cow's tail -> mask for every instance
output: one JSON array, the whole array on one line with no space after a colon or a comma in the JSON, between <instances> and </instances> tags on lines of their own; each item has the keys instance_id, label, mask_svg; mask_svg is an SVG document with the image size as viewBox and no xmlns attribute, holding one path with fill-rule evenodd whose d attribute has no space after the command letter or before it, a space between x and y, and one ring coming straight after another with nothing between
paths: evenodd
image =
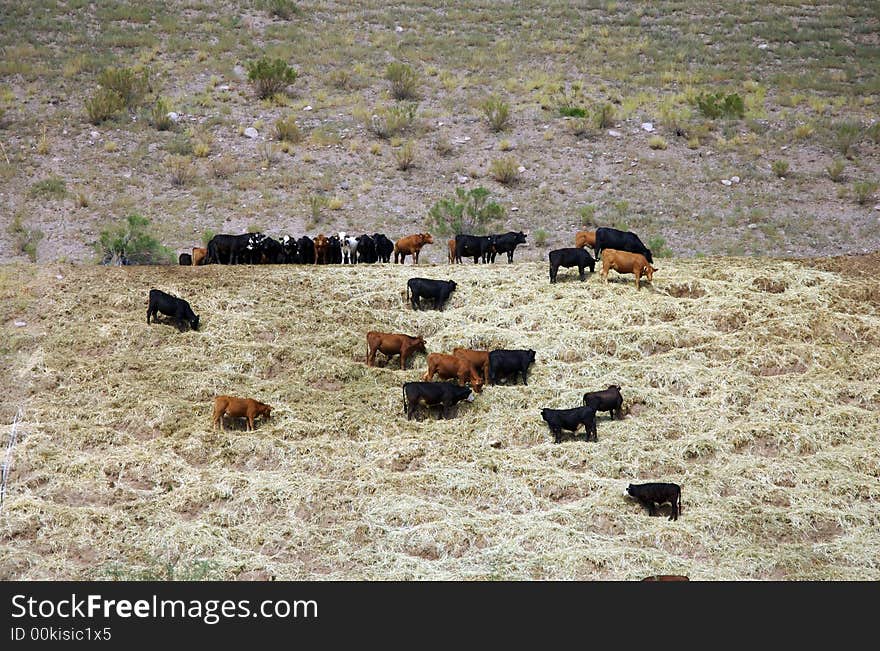
<instances>
[{"instance_id":1,"label":"cow's tail","mask_svg":"<svg viewBox=\"0 0 880 651\"><path fill-rule=\"evenodd\" d=\"M678 515L680 516L682 512L681 499L681 491L679 488L679 492L677 500L678 502Z\"/></svg>"},{"instance_id":2,"label":"cow's tail","mask_svg":"<svg viewBox=\"0 0 880 651\"><path fill-rule=\"evenodd\" d=\"M408 281L407 285L406 296L406 301L410 301L411 300L410 295L410 285Z\"/></svg>"},{"instance_id":3,"label":"cow's tail","mask_svg":"<svg viewBox=\"0 0 880 651\"><path fill-rule=\"evenodd\" d=\"M406 413L408 409L408 406L406 397L405 388L406 384L404 384L402 388L403 400L404 409L404 413Z\"/></svg>"}]
</instances>

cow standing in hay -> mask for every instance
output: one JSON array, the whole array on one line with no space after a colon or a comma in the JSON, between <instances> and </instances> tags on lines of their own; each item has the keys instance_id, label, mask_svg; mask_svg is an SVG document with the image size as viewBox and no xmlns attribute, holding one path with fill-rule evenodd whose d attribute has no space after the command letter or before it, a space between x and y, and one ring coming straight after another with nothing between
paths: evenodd
<instances>
[{"instance_id":1,"label":"cow standing in hay","mask_svg":"<svg viewBox=\"0 0 880 651\"><path fill-rule=\"evenodd\" d=\"M213 412L213 430L217 428L219 422L221 432L225 431L222 419L226 416L234 418L247 418L247 431L254 430L254 421L257 416L271 418L271 406L249 398L244 399L226 395L222 395L215 398Z\"/></svg>"},{"instance_id":2,"label":"cow standing in hay","mask_svg":"<svg viewBox=\"0 0 880 651\"><path fill-rule=\"evenodd\" d=\"M652 282L653 274L656 270L644 255L610 249L606 249L603 254L602 259L603 268L600 274L606 284L608 281L608 272L612 269L621 274L628 273L634 274L636 289L640 290L640 278L644 275L648 282Z\"/></svg>"}]
</instances>

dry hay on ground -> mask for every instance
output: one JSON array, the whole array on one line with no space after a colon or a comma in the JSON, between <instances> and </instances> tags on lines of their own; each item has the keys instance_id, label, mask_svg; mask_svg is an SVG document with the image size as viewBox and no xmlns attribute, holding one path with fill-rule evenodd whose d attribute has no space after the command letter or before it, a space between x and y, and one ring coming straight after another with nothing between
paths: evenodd
<instances>
[{"instance_id":1,"label":"dry hay on ground","mask_svg":"<svg viewBox=\"0 0 880 651\"><path fill-rule=\"evenodd\" d=\"M0 523L0 579L90 579L149 576L159 568L199 568L205 578L362 579L635 579L654 574L685 574L694 579L880 579L880 499L878 314L876 303L857 300L860 291L876 291L876 281L843 276L790 261L718 259L666 261L651 287L636 292L631 276L611 276L607 286L594 274L581 284L572 273L550 286L545 263L437 266L120 268L11 266L0 269L7 399L0 414L7 424L20 403L25 416ZM449 421L406 421L400 384L424 373L425 356L417 354L406 371L364 365L368 329L424 335L429 352L456 348L534 348L538 355L527 386L491 386ZM572 439L554 446L539 409L577 406L584 391L622 385L626 417L618 422L599 416L597 444ZM211 399L224 392L271 403L273 418L250 433L242 427L211 431ZM621 495L628 482L673 481L683 486L683 512L677 522L653 516ZM146 325L146 297L151 286L185 297L201 317L203 331L180 333L170 324ZM404 300L405 280L413 275L456 280L458 287L444 312L410 310Z\"/></svg>"}]
</instances>

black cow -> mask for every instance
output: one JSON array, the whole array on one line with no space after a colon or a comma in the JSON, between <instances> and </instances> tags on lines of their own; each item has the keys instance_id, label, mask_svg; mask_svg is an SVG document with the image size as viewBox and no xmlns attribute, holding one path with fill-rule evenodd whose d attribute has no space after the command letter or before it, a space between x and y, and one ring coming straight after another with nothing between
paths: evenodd
<instances>
[{"instance_id":1,"label":"black cow","mask_svg":"<svg viewBox=\"0 0 880 651\"><path fill-rule=\"evenodd\" d=\"M669 520L677 520L679 515L682 511L681 506L681 487L674 483L645 483L643 484L629 484L628 488L624 491L624 495L638 500L642 505L648 508L649 514L653 516L656 511L655 504L659 507L666 503L671 503L672 511Z\"/></svg>"},{"instance_id":2,"label":"black cow","mask_svg":"<svg viewBox=\"0 0 880 651\"><path fill-rule=\"evenodd\" d=\"M328 264L343 264L343 257L341 241L338 235L334 234L328 238L327 261Z\"/></svg>"},{"instance_id":3,"label":"black cow","mask_svg":"<svg viewBox=\"0 0 880 651\"><path fill-rule=\"evenodd\" d=\"M300 262L299 248L296 239L289 236L290 235L284 235L280 241L281 251L279 255L279 262L285 264L294 264Z\"/></svg>"},{"instance_id":4,"label":"black cow","mask_svg":"<svg viewBox=\"0 0 880 651\"><path fill-rule=\"evenodd\" d=\"M463 257L473 257L476 265L481 259L483 263L487 263L492 249L492 236L477 236L465 234L459 234L455 236L455 262L461 263Z\"/></svg>"},{"instance_id":5,"label":"black cow","mask_svg":"<svg viewBox=\"0 0 880 651\"><path fill-rule=\"evenodd\" d=\"M585 429L586 441L597 441L597 433L595 420L596 408L590 405L568 409L555 409L545 408L541 410L541 415L549 427L554 437L554 443L560 443L562 436L562 430L570 431L575 434L582 423Z\"/></svg>"},{"instance_id":6,"label":"black cow","mask_svg":"<svg viewBox=\"0 0 880 651\"><path fill-rule=\"evenodd\" d=\"M375 244L377 256L381 262L386 263L390 262L391 256L394 251L394 243L383 234L375 233L372 236Z\"/></svg>"},{"instance_id":7,"label":"black cow","mask_svg":"<svg viewBox=\"0 0 880 651\"><path fill-rule=\"evenodd\" d=\"M602 227L596 229L594 252L597 258L601 256L601 251L606 248L636 253L644 255L648 262L653 264L651 252L641 241L635 233L618 230L613 228Z\"/></svg>"},{"instance_id":8,"label":"black cow","mask_svg":"<svg viewBox=\"0 0 880 651\"><path fill-rule=\"evenodd\" d=\"M356 255L358 263L376 263L378 259L375 240L370 236L366 234L356 237L357 243Z\"/></svg>"},{"instance_id":9,"label":"black cow","mask_svg":"<svg viewBox=\"0 0 880 651\"><path fill-rule=\"evenodd\" d=\"M513 254L518 244L526 244L526 235L522 232L511 232L513 231L504 234L492 235L492 244L491 251L489 255L489 262L495 263L495 258L497 253L507 253L508 262L512 264Z\"/></svg>"},{"instance_id":10,"label":"black cow","mask_svg":"<svg viewBox=\"0 0 880 651\"><path fill-rule=\"evenodd\" d=\"M420 401L424 402L427 407L441 405L442 409L438 413L437 419L448 418L449 409L462 400L473 401L475 396L469 387L462 387L450 382L407 382L403 384L404 408L407 414L407 419L410 420Z\"/></svg>"},{"instance_id":11,"label":"black cow","mask_svg":"<svg viewBox=\"0 0 880 651\"><path fill-rule=\"evenodd\" d=\"M450 280L448 281L420 278L410 278L407 283L407 297L411 302L413 310L419 310L422 298L434 299L434 309L442 311L443 306L451 294L456 288L456 283Z\"/></svg>"},{"instance_id":12,"label":"black cow","mask_svg":"<svg viewBox=\"0 0 880 651\"><path fill-rule=\"evenodd\" d=\"M297 241L297 243L300 255L300 262L303 264L308 264L310 265L315 263L314 243L312 239L305 235Z\"/></svg>"},{"instance_id":13,"label":"black cow","mask_svg":"<svg viewBox=\"0 0 880 651\"><path fill-rule=\"evenodd\" d=\"M163 315L174 317L178 328L181 332L185 329L183 323L187 323L193 330L198 330L199 322L199 318L192 310L188 302L157 289L151 289L149 293L149 301L147 313L147 323L150 324L150 319L156 320L157 312L161 312Z\"/></svg>"},{"instance_id":14,"label":"black cow","mask_svg":"<svg viewBox=\"0 0 880 651\"><path fill-rule=\"evenodd\" d=\"M612 419L615 419L615 411L618 419L622 418L622 414L621 409L623 401L622 395L620 391L620 386L616 385L610 385L607 389L599 391L589 392L585 393L583 397L583 406L593 405L596 411L609 411Z\"/></svg>"},{"instance_id":15,"label":"black cow","mask_svg":"<svg viewBox=\"0 0 880 651\"><path fill-rule=\"evenodd\" d=\"M181 253L179 256L179 265L184 266L192 266L192 258L191 254L187 253Z\"/></svg>"},{"instance_id":16,"label":"black cow","mask_svg":"<svg viewBox=\"0 0 880 651\"><path fill-rule=\"evenodd\" d=\"M589 267L591 274L595 269L595 260L585 249L573 248L564 248L551 251L548 256L550 265L549 270L551 283L555 283L559 267L578 267L580 280L585 281L585 267Z\"/></svg>"},{"instance_id":17,"label":"black cow","mask_svg":"<svg viewBox=\"0 0 880 651\"><path fill-rule=\"evenodd\" d=\"M246 247L247 251L247 258L250 264L275 264L280 262L282 254L282 246L280 242L262 233L253 233L250 238Z\"/></svg>"},{"instance_id":18,"label":"black cow","mask_svg":"<svg viewBox=\"0 0 880 651\"><path fill-rule=\"evenodd\" d=\"M206 264L238 264L245 263L249 260L247 247L251 234L246 233L241 235L217 234L208 243L208 252Z\"/></svg>"},{"instance_id":19,"label":"black cow","mask_svg":"<svg viewBox=\"0 0 880 651\"><path fill-rule=\"evenodd\" d=\"M535 361L535 351L530 349L528 350L510 350L500 349L489 352L489 378L490 384L497 384L499 377L514 375L514 384L520 374L522 374L523 384L527 384L527 374L529 366Z\"/></svg>"}]
</instances>

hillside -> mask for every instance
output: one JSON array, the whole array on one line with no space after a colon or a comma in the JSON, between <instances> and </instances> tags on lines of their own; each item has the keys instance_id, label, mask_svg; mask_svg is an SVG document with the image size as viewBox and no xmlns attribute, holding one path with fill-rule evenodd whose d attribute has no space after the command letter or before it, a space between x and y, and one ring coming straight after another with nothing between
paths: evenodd
<instances>
[{"instance_id":1,"label":"hillside","mask_svg":"<svg viewBox=\"0 0 880 651\"><path fill-rule=\"evenodd\" d=\"M596 274L579 284L571 271L551 287L545 263L331 267L99 267L63 264L0 266L3 379L0 440L5 445L17 407L24 415L0 522L0 579L198 578L227 579L637 579L654 573L683 573L694 579L880 579L880 453L878 449L880 295L875 257L810 263L753 258L659 259L653 287L637 292L625 276L603 285ZM449 421L404 419L401 384L425 372L422 354L407 371L365 367L365 331L374 329L422 334L430 351L449 351L455 346L532 348L538 352L528 386L492 386ZM569 440L556 446L539 415L541 407L576 407L583 392L612 384L623 386L625 419L598 419L598 443ZM221 392L253 397L273 405L273 417L252 432L210 430L211 399ZM187 298L201 318L202 331L179 334L170 324L146 325L146 296L152 286ZM653 516L621 495L628 482L680 482L684 507L679 521ZM447 311L412 312L404 301L405 280L414 275L457 280Z\"/></svg>"},{"instance_id":2,"label":"hillside","mask_svg":"<svg viewBox=\"0 0 880 651\"><path fill-rule=\"evenodd\" d=\"M429 229L428 210L459 187L486 186L507 212L491 229L540 232L551 248L568 242L582 223L628 228L677 255L802 256L863 253L880 248L878 82L880 21L876 1L714 3L701 0L645 2L431 2L414 3L241 0L220 5L179 0L37 0L0 5L0 264L18 260L92 262L100 231L134 212L148 217L158 238L177 252L201 243L206 233L263 230L273 235L342 231L398 236ZM90 124L85 105L98 94L101 75L116 66L148 75L148 88L107 120ZM376 134L373 119L399 107L385 75L391 62L408 64L416 74L413 114L396 133ZM282 58L298 75L285 91L259 100L248 78L248 67L262 56ZM509 108L509 125L492 132L481 107L494 95ZM719 115L699 102L715 96L739 99L739 110ZM159 131L152 116L161 101L178 116L169 130ZM275 136L278 119L294 124L285 143ZM401 171L399 160L410 146L413 166ZM492 171L499 161L508 167L515 180Z\"/></svg>"}]
</instances>

